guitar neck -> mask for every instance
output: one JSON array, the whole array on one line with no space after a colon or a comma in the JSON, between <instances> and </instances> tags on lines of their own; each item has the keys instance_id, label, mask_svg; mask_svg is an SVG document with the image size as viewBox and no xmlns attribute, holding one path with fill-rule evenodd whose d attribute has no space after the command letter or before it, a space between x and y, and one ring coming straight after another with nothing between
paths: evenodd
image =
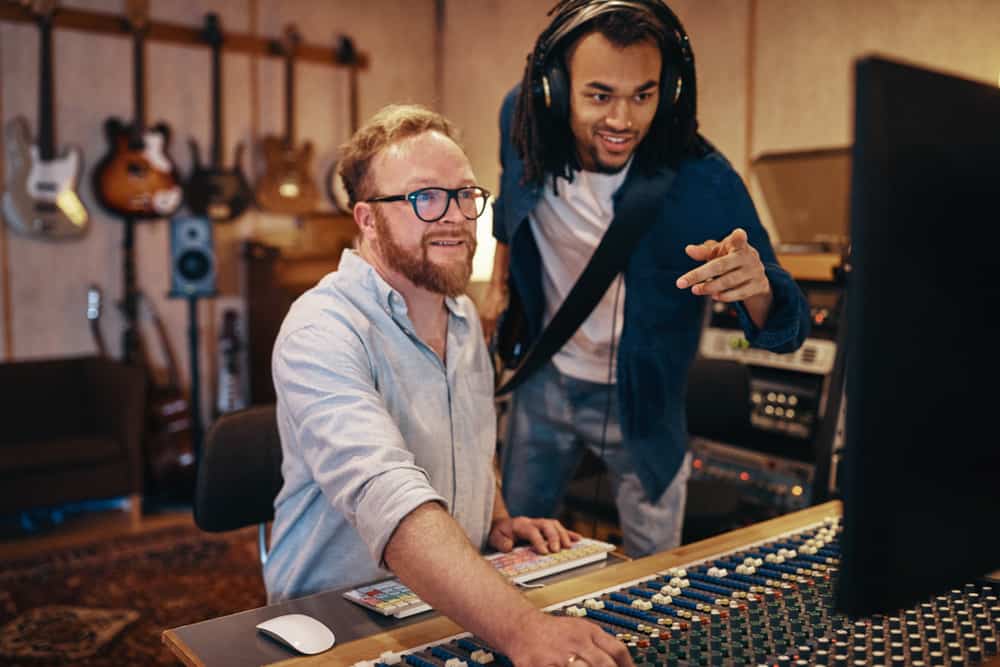
<instances>
[{"instance_id":1,"label":"guitar neck","mask_svg":"<svg viewBox=\"0 0 1000 667\"><path fill-rule=\"evenodd\" d=\"M98 354L101 358L108 359L108 354L106 344L100 326L100 321L102 309L102 294L100 288L94 284L88 287L87 296L87 306L86 315L89 322L91 332Z\"/></svg>"},{"instance_id":2,"label":"guitar neck","mask_svg":"<svg viewBox=\"0 0 1000 667\"><path fill-rule=\"evenodd\" d=\"M294 55L291 47L287 47L285 67L286 72L285 81L285 140L287 147L292 148L295 144L295 125L294 102L295 87L294 76Z\"/></svg>"},{"instance_id":3,"label":"guitar neck","mask_svg":"<svg viewBox=\"0 0 1000 667\"><path fill-rule=\"evenodd\" d=\"M133 50L134 66L133 70L134 80L133 84L134 104L133 130L140 137L146 126L145 97L144 54L145 49L144 30L136 29L133 32Z\"/></svg>"},{"instance_id":4,"label":"guitar neck","mask_svg":"<svg viewBox=\"0 0 1000 667\"><path fill-rule=\"evenodd\" d=\"M167 380L170 387L180 390L181 383L177 360L168 337L165 325L159 315L160 314L153 312L153 318L154 324L161 347L167 362Z\"/></svg>"},{"instance_id":5,"label":"guitar neck","mask_svg":"<svg viewBox=\"0 0 1000 667\"><path fill-rule=\"evenodd\" d=\"M138 293L136 285L134 254L134 234L135 220L127 216L123 221L123 266L124 294L122 302L122 313L125 321L125 325L122 336L122 353L123 361L128 364L138 364L141 360L137 326L138 306Z\"/></svg>"},{"instance_id":6,"label":"guitar neck","mask_svg":"<svg viewBox=\"0 0 1000 667\"><path fill-rule=\"evenodd\" d=\"M222 143L222 97L221 82L222 56L220 43L213 43L212 48L212 156L212 166L216 169L221 169L223 164Z\"/></svg>"},{"instance_id":7,"label":"guitar neck","mask_svg":"<svg viewBox=\"0 0 1000 667\"><path fill-rule=\"evenodd\" d=\"M106 344L104 340L103 335L100 329L98 321L92 319L90 327L92 335L98 354L101 358L108 358L108 354Z\"/></svg>"},{"instance_id":8,"label":"guitar neck","mask_svg":"<svg viewBox=\"0 0 1000 667\"><path fill-rule=\"evenodd\" d=\"M52 160L55 155L53 84L52 31L52 15L46 15L39 18L40 36L40 79L38 113L38 147L41 158L46 161Z\"/></svg>"}]
</instances>

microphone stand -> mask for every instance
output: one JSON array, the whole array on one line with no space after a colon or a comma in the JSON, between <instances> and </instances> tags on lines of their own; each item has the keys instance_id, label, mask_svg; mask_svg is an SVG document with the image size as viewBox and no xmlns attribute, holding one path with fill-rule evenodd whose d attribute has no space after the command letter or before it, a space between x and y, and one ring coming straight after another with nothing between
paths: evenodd
<instances>
[{"instance_id":1,"label":"microphone stand","mask_svg":"<svg viewBox=\"0 0 1000 667\"><path fill-rule=\"evenodd\" d=\"M190 406L192 446L196 462L200 461L203 433L201 415L199 345L199 331L198 320L197 295L188 295L187 299L188 307L188 330L190 375L191 387L190 391L191 397Z\"/></svg>"}]
</instances>

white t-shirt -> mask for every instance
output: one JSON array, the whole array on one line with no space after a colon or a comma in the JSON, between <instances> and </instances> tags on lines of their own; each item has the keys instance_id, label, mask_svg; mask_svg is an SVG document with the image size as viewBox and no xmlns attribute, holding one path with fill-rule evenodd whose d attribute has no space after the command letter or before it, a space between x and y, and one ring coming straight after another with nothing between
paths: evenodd
<instances>
[{"instance_id":1,"label":"white t-shirt","mask_svg":"<svg viewBox=\"0 0 1000 667\"><path fill-rule=\"evenodd\" d=\"M544 315L545 325L551 320L588 263L610 224L614 214L612 197L626 178L631 162L619 172L612 174L584 171L575 172L573 182L558 177L558 196L551 181L547 178L543 194L528 219L542 259L542 286L546 305ZM553 361L560 372L571 377L599 383L615 382L615 360L611 354L612 324L614 319L614 341L619 341L622 329L625 293L623 277L619 274L613 281L600 302L574 334L554 356ZM617 291L617 316L614 311Z\"/></svg>"}]
</instances>

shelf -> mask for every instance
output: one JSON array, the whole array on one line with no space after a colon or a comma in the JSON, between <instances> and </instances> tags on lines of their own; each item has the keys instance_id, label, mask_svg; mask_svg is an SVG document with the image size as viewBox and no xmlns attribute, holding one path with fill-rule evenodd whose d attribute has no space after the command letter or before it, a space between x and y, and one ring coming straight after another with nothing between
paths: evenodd
<instances>
[{"instance_id":1,"label":"shelf","mask_svg":"<svg viewBox=\"0 0 1000 667\"><path fill-rule=\"evenodd\" d=\"M835 270L840 266L842 258L840 254L832 253L777 253L777 257L782 266L797 280L818 281L832 281L836 278Z\"/></svg>"},{"instance_id":2,"label":"shelf","mask_svg":"<svg viewBox=\"0 0 1000 667\"><path fill-rule=\"evenodd\" d=\"M132 32L125 18L120 15L73 9L60 9L54 14L53 25L57 28L64 28L125 37L131 36ZM201 28L166 22L150 21L146 35L147 40L190 46L210 48L208 43L203 39ZM272 57L283 57L279 40L260 37L244 33L224 32L223 51L244 53ZM368 64L367 54L355 51L353 63L342 59L335 48L317 46L303 43L297 49L295 55L297 60L341 66L354 66L363 70ZM25 23L36 23L37 19L29 8L19 5L5 3L0 5L0 20Z\"/></svg>"}]
</instances>

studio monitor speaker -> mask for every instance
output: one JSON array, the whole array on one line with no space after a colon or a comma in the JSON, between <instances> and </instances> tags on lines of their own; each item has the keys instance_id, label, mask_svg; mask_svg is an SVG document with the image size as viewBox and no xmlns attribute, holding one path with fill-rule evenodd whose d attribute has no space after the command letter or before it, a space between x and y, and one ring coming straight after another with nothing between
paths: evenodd
<instances>
[{"instance_id":1,"label":"studio monitor speaker","mask_svg":"<svg viewBox=\"0 0 1000 667\"><path fill-rule=\"evenodd\" d=\"M178 216L170 220L171 297L210 297L216 295L216 275L212 223L209 218L193 216L188 217Z\"/></svg>"}]
</instances>

